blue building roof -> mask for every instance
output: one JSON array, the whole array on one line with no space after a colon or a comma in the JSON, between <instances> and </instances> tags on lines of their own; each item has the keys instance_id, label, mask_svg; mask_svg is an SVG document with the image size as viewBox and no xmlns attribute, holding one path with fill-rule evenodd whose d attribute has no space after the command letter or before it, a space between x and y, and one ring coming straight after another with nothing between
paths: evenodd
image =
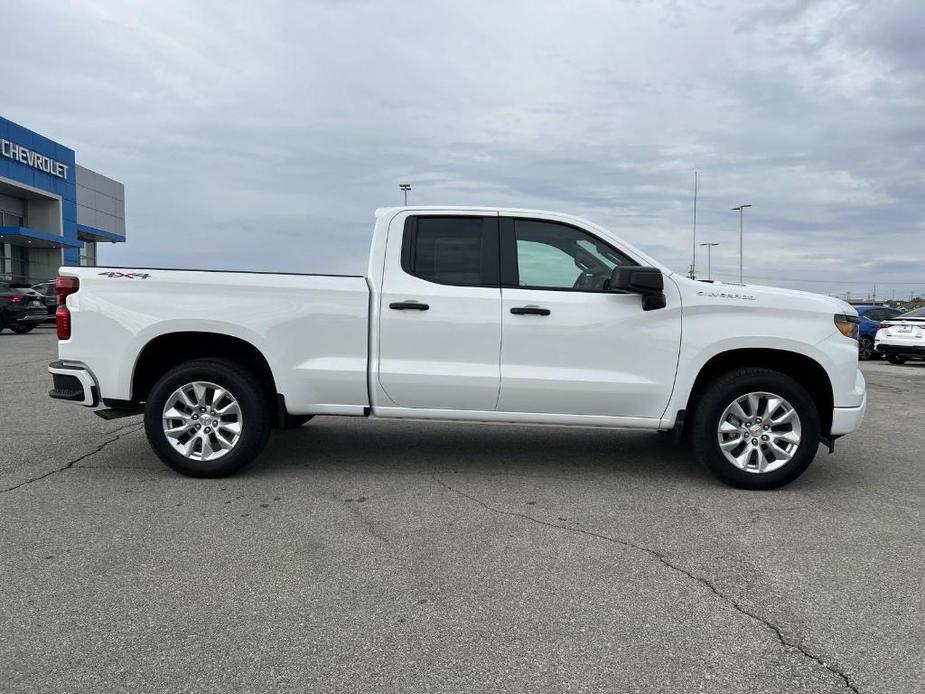
<instances>
[{"instance_id":1,"label":"blue building roof","mask_svg":"<svg viewBox=\"0 0 925 694\"><path fill-rule=\"evenodd\" d=\"M37 246L46 247L69 248L79 249L82 245L81 241L70 240L56 234L20 226L5 226L0 228L0 241L26 245L34 240Z\"/></svg>"}]
</instances>

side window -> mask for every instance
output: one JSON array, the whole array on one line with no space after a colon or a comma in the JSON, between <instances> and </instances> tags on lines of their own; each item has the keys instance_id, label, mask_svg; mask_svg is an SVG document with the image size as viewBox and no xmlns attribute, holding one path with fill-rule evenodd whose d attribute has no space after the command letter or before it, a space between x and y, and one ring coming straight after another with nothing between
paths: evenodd
<instances>
[{"instance_id":1,"label":"side window","mask_svg":"<svg viewBox=\"0 0 925 694\"><path fill-rule=\"evenodd\" d=\"M516 219L514 223L514 235L516 251L517 286L529 288L570 289L582 291L603 291L605 284L610 278L613 268L618 265L634 265L633 261L596 238L574 227L552 222Z\"/></svg>"},{"instance_id":2,"label":"side window","mask_svg":"<svg viewBox=\"0 0 925 694\"><path fill-rule=\"evenodd\" d=\"M497 219L473 216L451 217L416 216L408 218L404 232L402 250L402 267L407 273L434 283L462 286L498 286L498 252Z\"/></svg>"},{"instance_id":3,"label":"side window","mask_svg":"<svg viewBox=\"0 0 925 694\"><path fill-rule=\"evenodd\" d=\"M552 245L518 238L516 242L519 286L539 286L572 287L579 276L579 271L574 262L574 258L564 251Z\"/></svg>"}]
</instances>

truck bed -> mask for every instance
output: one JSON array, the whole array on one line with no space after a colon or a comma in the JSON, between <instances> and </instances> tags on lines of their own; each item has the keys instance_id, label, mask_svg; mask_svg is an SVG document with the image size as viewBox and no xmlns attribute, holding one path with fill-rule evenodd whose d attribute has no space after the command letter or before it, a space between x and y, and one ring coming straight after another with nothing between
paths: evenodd
<instances>
[{"instance_id":1,"label":"truck bed","mask_svg":"<svg viewBox=\"0 0 925 694\"><path fill-rule=\"evenodd\" d=\"M112 267L63 267L60 274L80 278L80 291L67 299L73 324L71 340L61 341L59 355L63 361L86 363L97 377L102 399L132 400L133 373L143 349L154 340L176 333L212 333L243 341L263 354L291 414L361 414L368 405L367 372L369 291L366 279L359 276Z\"/></svg>"}]
</instances>

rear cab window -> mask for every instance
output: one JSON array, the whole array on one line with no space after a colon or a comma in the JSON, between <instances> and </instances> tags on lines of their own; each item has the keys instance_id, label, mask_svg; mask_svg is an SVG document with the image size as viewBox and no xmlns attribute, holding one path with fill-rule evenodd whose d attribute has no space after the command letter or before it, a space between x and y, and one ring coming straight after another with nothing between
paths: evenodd
<instances>
[{"instance_id":1,"label":"rear cab window","mask_svg":"<svg viewBox=\"0 0 925 694\"><path fill-rule=\"evenodd\" d=\"M469 216L430 216L418 215L409 217L405 223L402 245L401 267L406 273L433 283L460 286L479 286L498 287L498 244L497 217Z\"/></svg>"}]
</instances>

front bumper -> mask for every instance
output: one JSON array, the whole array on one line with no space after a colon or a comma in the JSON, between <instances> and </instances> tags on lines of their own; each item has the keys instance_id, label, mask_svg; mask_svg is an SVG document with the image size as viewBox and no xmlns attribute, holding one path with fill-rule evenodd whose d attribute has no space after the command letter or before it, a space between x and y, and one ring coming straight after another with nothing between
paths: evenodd
<instances>
[{"instance_id":1,"label":"front bumper","mask_svg":"<svg viewBox=\"0 0 925 694\"><path fill-rule=\"evenodd\" d=\"M856 430L860 425L866 413L867 401L867 395L865 390L862 400L861 405L857 407L837 407L833 408L833 412L832 423L830 433L833 436L838 436L850 433Z\"/></svg>"},{"instance_id":2,"label":"front bumper","mask_svg":"<svg viewBox=\"0 0 925 694\"><path fill-rule=\"evenodd\" d=\"M91 371L84 365L77 363L69 363L62 361L56 361L49 364L48 371L52 374L54 387L49 392L49 396L56 399L78 403L88 407L96 407L100 401L98 384Z\"/></svg>"}]
</instances>

